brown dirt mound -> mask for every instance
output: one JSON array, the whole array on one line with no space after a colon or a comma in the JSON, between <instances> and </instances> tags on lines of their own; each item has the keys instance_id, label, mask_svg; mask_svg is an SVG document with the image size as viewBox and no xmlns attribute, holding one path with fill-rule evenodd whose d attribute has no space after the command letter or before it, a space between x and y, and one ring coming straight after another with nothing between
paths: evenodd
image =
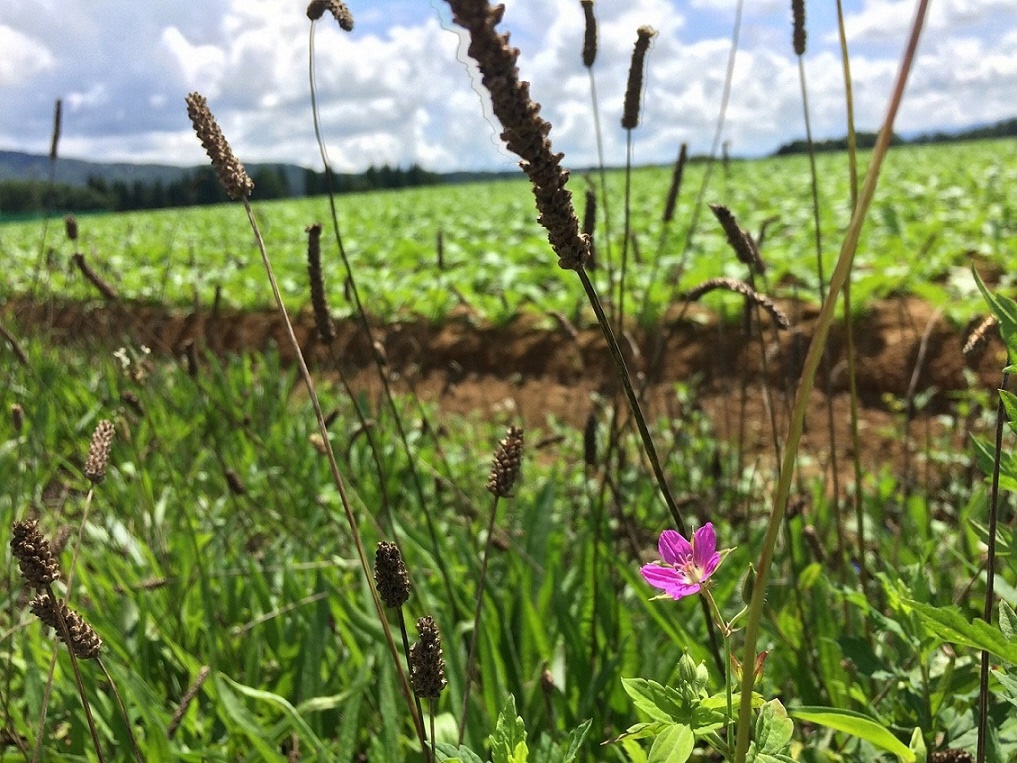
<instances>
[{"instance_id":1,"label":"brown dirt mound","mask_svg":"<svg viewBox=\"0 0 1017 763\"><path fill-rule=\"evenodd\" d=\"M593 406L592 395L616 395L618 387L604 339L597 327L575 329L565 320L525 314L503 327L480 322L467 314L457 314L441 325L409 321L374 327L369 341L352 320L337 322L337 339L328 348L316 343L310 310L294 316L295 333L306 355L318 369L342 368L359 388L377 390L372 354L379 351L398 389L411 386L423 399L438 401L444 410L542 425L551 417L580 429ZM764 380L772 394L774 416L782 427L818 314L814 307L785 303L781 305L792 318L792 329L778 332L766 324L752 336L698 308L670 316L659 333L625 332L622 342L630 367L647 385L646 397L652 413L675 415L673 383L697 380L704 409L710 414L721 438L743 433L751 439L750 450L772 454L768 407L762 388ZM997 336L973 365L966 365L961 349L964 337L927 304L911 297L878 302L855 320L857 382L863 408L863 448L872 455L899 460L906 440L900 429L902 418L889 403L929 389L933 391L926 413L947 410L952 392L968 389L971 374L981 388L996 387L1006 357ZM21 332L46 328L55 341L73 344L103 339L146 344L158 352L180 355L189 343L217 354L260 351L276 346L285 360L292 360L281 318L275 313L226 310L191 312L141 305L35 304L14 300L1 309L4 322ZM833 396L836 448L843 457L849 456L847 372L844 325L838 325L829 338L829 385ZM817 391L813 396L805 447L825 451L830 447L825 397ZM815 386L826 389L825 375Z\"/></svg>"}]
</instances>

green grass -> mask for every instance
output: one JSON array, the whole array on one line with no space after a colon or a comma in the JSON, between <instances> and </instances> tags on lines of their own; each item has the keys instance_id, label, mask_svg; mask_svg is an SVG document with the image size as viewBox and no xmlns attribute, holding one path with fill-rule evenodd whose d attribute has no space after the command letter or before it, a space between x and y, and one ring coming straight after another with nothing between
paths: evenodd
<instances>
[{"instance_id":1,"label":"green grass","mask_svg":"<svg viewBox=\"0 0 1017 763\"><path fill-rule=\"evenodd\" d=\"M136 722L146 760L284 760L281 748L296 733L304 755L326 760L415 761L412 732L323 459L310 442L314 420L293 375L272 355L207 362L197 379L173 363L154 362L140 382L125 372L107 344L89 355L60 350L41 339L27 341L28 369L0 354L0 372L8 392L0 425L0 542L8 570L0 604L0 691L12 731L34 741L53 641L23 607L23 585L9 556L10 520L36 511L47 536L79 528L87 483L81 473L90 433L100 418L112 418L118 426L109 475L97 488L76 568L79 581L74 603L105 641L103 656ZM543 732L559 737L585 720L594 721L584 751L595 760L624 760L621 745L598 745L641 719L623 692L619 678L637 676L673 685L683 652L709 666L713 692L723 684L708 653L705 623L697 601L655 601L637 572L669 518L638 460L610 470L617 501L603 491L605 472L582 470L582 432L566 429L529 432L523 475L514 498L502 503L498 533L506 543L493 559L480 643L481 679L466 739L478 751L510 693L527 725L532 750ZM759 691L795 703L859 710L906 741L915 725L956 745L971 741L978 657L960 646L944 653L937 632L905 610L902 599L959 605L969 620L981 605L965 593L979 574L985 487L962 477L969 458L952 440L932 443L925 457L947 459L938 480L919 490L904 487L887 471L867 477L864 502L873 585L863 590L851 569L841 573L815 557L805 537L811 525L825 549L834 549L833 504L813 485L806 510L789 520L768 600L762 647L771 650ZM425 501L439 525L439 546L432 546L389 416L364 399L376 426L397 534L414 584L406 620L430 613L442 628L449 686L438 704L440 740L452 741L463 685L470 622L456 619L434 565L440 555L451 568L458 608L471 612L490 497L483 488L499 428L478 418L451 420L403 399L417 468L427 475ZM694 496L693 523L714 521L722 547L736 547L715 577L714 594L728 618L741 608L742 576L760 540L769 489L750 473L733 473L734 447L716 440L689 387L674 388L685 419L655 423L671 482ZM331 430L368 546L385 537L376 523L382 498L365 437L355 437L350 401L326 384L321 396L343 412ZM47 723L45 760L86 760L89 743L77 694L61 653ZM82 668L107 750L128 750L125 728L92 663ZM846 761L872 760L876 751L861 742L816 731L802 760L831 760L835 747ZM203 664L213 671L172 739L165 732L176 705ZM1017 744L1017 723L1000 700L993 709L1006 746ZM1013 601L1017 567L1008 555L996 591ZM593 562L597 500L607 501L598 567ZM26 428L17 435L5 407L16 401L25 408ZM227 467L241 476L247 494L233 494L225 477ZM535 452L531 446L547 433L565 436L558 445ZM143 416L120 401L124 391L138 395ZM555 686L546 698L539 679L546 666ZM67 572L74 534L60 558ZM600 642L599 658L590 662L592 638ZM1001 532L1013 544L1012 523Z\"/></svg>"},{"instance_id":2,"label":"green grass","mask_svg":"<svg viewBox=\"0 0 1017 763\"><path fill-rule=\"evenodd\" d=\"M351 195L339 199L340 225L358 283L374 315L387 321L412 317L440 321L463 300L484 318L503 323L521 310L558 311L587 323L590 317L571 276L558 269L537 223L529 186L522 180ZM1017 185L1017 140L892 149L856 258L854 289L855 305L902 291L926 298L958 322L984 310L968 271L966 252L972 251L1005 273L1017 243L1017 213L1010 190ZM270 302L249 227L234 207L83 216L80 247L92 265L130 299L179 305L211 304L217 286L227 304L264 309ZM772 294L813 298L817 294L807 159L791 157L732 162L728 174L717 169L705 201L729 205L743 226L754 232L770 217L764 252ZM671 273L680 261L695 196L705 165L689 165L672 232L654 270L663 201L670 179L670 168L644 168L634 173L633 217L643 259L630 272L629 304L640 305L648 293L648 316L659 315L673 296ZM347 315L351 308L340 296L343 276L336 249L330 241L326 200L314 199L254 204L289 307L307 304L304 227L315 221L326 222L323 257L334 312ZM87 301L97 296L68 262L74 248L54 221L43 245L40 221L0 224L0 253L7 264L0 300L28 291L42 250L54 248L53 268L44 281L45 294ZM823 154L818 159L827 273L848 221L846 157L842 154ZM744 277L743 268L730 254L719 227L707 212L692 242L688 269L679 288L721 275ZM446 271L438 270L435 243L439 231L444 234ZM571 185L581 215L583 179L574 175ZM609 194L620 200L622 177L609 175ZM612 230L617 240L622 228L620 204L614 204ZM803 284L796 293L788 284L792 279Z\"/></svg>"}]
</instances>

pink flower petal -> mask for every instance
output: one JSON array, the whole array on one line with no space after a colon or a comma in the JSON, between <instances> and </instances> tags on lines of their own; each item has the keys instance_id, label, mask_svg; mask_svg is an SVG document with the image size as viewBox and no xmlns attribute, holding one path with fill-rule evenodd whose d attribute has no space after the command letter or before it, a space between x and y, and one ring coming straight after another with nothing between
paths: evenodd
<instances>
[{"instance_id":1,"label":"pink flower petal","mask_svg":"<svg viewBox=\"0 0 1017 763\"><path fill-rule=\"evenodd\" d=\"M682 561L693 553L693 547L679 532L672 530L664 530L660 536L658 544L658 550L663 561L669 564L676 564Z\"/></svg>"},{"instance_id":2,"label":"pink flower petal","mask_svg":"<svg viewBox=\"0 0 1017 763\"><path fill-rule=\"evenodd\" d=\"M703 569L702 579L705 580L709 578L713 573L715 571L721 560L721 556L719 552L715 552L712 557L710 557Z\"/></svg>"},{"instance_id":3,"label":"pink flower petal","mask_svg":"<svg viewBox=\"0 0 1017 763\"><path fill-rule=\"evenodd\" d=\"M677 584L668 587L664 590L666 594L676 600L698 593L701 588L700 584Z\"/></svg>"},{"instance_id":4,"label":"pink flower petal","mask_svg":"<svg viewBox=\"0 0 1017 763\"><path fill-rule=\"evenodd\" d=\"M676 586L688 585L689 582L685 575L673 568L651 563L646 565L641 568L641 573L645 580L652 586L666 590L669 588Z\"/></svg>"},{"instance_id":5,"label":"pink flower petal","mask_svg":"<svg viewBox=\"0 0 1017 763\"><path fill-rule=\"evenodd\" d=\"M703 526L694 532L692 541L693 561L696 567L705 570L709 562L716 552L716 537L712 523L708 523Z\"/></svg>"}]
</instances>

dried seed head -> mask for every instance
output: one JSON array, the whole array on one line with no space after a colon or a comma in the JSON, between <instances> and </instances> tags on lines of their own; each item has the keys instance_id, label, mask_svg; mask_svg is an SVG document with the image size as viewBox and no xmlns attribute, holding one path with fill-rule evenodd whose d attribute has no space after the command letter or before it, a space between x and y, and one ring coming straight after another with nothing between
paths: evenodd
<instances>
[{"instance_id":1,"label":"dried seed head","mask_svg":"<svg viewBox=\"0 0 1017 763\"><path fill-rule=\"evenodd\" d=\"M17 403L11 405L10 410L12 425L16 434L20 434L22 432L24 424L24 412L22 406Z\"/></svg>"},{"instance_id":2,"label":"dried seed head","mask_svg":"<svg viewBox=\"0 0 1017 763\"><path fill-rule=\"evenodd\" d=\"M387 542L379 542L377 546L374 575L379 597L386 606L393 609L401 607L408 599L410 594L410 588L408 572L398 547L395 543Z\"/></svg>"},{"instance_id":3,"label":"dried seed head","mask_svg":"<svg viewBox=\"0 0 1017 763\"><path fill-rule=\"evenodd\" d=\"M426 616L419 619L416 624L419 640L411 646L409 658L411 683L416 696L436 700L446 685L444 673L445 666L442 654L440 633L432 617Z\"/></svg>"},{"instance_id":4,"label":"dried seed head","mask_svg":"<svg viewBox=\"0 0 1017 763\"><path fill-rule=\"evenodd\" d=\"M542 672L540 678L540 683L542 691L547 695L552 695L556 689L553 675L549 669L545 668Z\"/></svg>"},{"instance_id":5,"label":"dried seed head","mask_svg":"<svg viewBox=\"0 0 1017 763\"><path fill-rule=\"evenodd\" d=\"M673 219L682 180L684 168L687 161L687 143L682 143L679 154L674 167L672 181L667 195L663 217L663 222L668 223Z\"/></svg>"},{"instance_id":6,"label":"dried seed head","mask_svg":"<svg viewBox=\"0 0 1017 763\"><path fill-rule=\"evenodd\" d=\"M206 665L201 667L193 683L188 688L182 697L167 727L167 737L172 739L176 732L187 710L199 692L203 684L211 673L211 668Z\"/></svg>"},{"instance_id":7,"label":"dried seed head","mask_svg":"<svg viewBox=\"0 0 1017 763\"><path fill-rule=\"evenodd\" d=\"M690 302L696 301L705 294L716 289L723 289L736 292L741 294L767 312L779 327L785 329L789 328L790 323L787 317L773 301L753 290L751 286L745 282L730 278L709 279L683 295L683 299Z\"/></svg>"},{"instance_id":8,"label":"dried seed head","mask_svg":"<svg viewBox=\"0 0 1017 763\"><path fill-rule=\"evenodd\" d=\"M68 214L65 218L65 230L67 238L72 241L76 241L78 237L78 225L75 216L72 214Z\"/></svg>"},{"instance_id":9,"label":"dried seed head","mask_svg":"<svg viewBox=\"0 0 1017 763\"><path fill-rule=\"evenodd\" d=\"M652 38L657 34L650 26L642 26L637 31L637 40L635 44L631 61L624 101L624 107L621 125L624 129L631 130L638 126L641 95L642 95L645 57Z\"/></svg>"},{"instance_id":10,"label":"dried seed head","mask_svg":"<svg viewBox=\"0 0 1017 763\"><path fill-rule=\"evenodd\" d=\"M224 473L230 493L237 496L242 496L246 495L248 491L246 486L238 473L231 468L226 468Z\"/></svg>"},{"instance_id":11,"label":"dried seed head","mask_svg":"<svg viewBox=\"0 0 1017 763\"><path fill-rule=\"evenodd\" d=\"M500 442L494 457L486 487L488 491L499 497L510 497L512 488L518 476L520 470L524 436L522 429L511 425L507 431L506 435Z\"/></svg>"},{"instance_id":12,"label":"dried seed head","mask_svg":"<svg viewBox=\"0 0 1017 763\"><path fill-rule=\"evenodd\" d=\"M353 17L346 5L339 0L313 0L308 6L306 11L307 17L313 21L320 19L324 14L326 10L331 13L339 25L341 29L347 32L352 32L354 25Z\"/></svg>"},{"instance_id":13,"label":"dried seed head","mask_svg":"<svg viewBox=\"0 0 1017 763\"><path fill-rule=\"evenodd\" d=\"M957 748L951 748L932 752L928 756L928 763L973 763L974 759L970 752Z\"/></svg>"},{"instance_id":14,"label":"dried seed head","mask_svg":"<svg viewBox=\"0 0 1017 763\"><path fill-rule=\"evenodd\" d=\"M39 530L37 521L33 519L21 522L15 522L12 526L12 534L11 547L13 555L18 559L21 573L27 583L36 590L44 590L60 577L59 566L53 555L48 541Z\"/></svg>"},{"instance_id":15,"label":"dried seed head","mask_svg":"<svg viewBox=\"0 0 1017 763\"><path fill-rule=\"evenodd\" d=\"M566 186L569 174L561 165L564 154L553 152L548 135L552 126L539 116L540 106L529 98L529 83L519 81L517 62L519 50L508 45L508 35L496 33L495 27L502 20L504 5L491 6L487 0L447 0L453 11L453 21L470 32L469 55L478 63L484 85L491 94L493 109L504 129L501 135L509 150L521 157L520 166L530 179L539 214L538 221L547 231L548 240L557 256L560 268L578 270L584 266L589 256L589 239L580 233L571 195Z\"/></svg>"},{"instance_id":16,"label":"dried seed head","mask_svg":"<svg viewBox=\"0 0 1017 763\"><path fill-rule=\"evenodd\" d=\"M587 186L585 193L585 206L583 219L582 232L586 237L589 245L589 253L586 267L590 270L596 270L596 249L594 236L596 220L596 208L597 204L596 193L592 186Z\"/></svg>"},{"instance_id":17,"label":"dried seed head","mask_svg":"<svg viewBox=\"0 0 1017 763\"><path fill-rule=\"evenodd\" d=\"M78 613L71 609L61 600L54 601L48 594L44 593L36 596L30 603L31 611L45 624L55 630L60 640L66 640L60 624L61 614L70 640L68 646L75 656L81 659L91 659L97 657L102 646L102 641L92 628Z\"/></svg>"},{"instance_id":18,"label":"dried seed head","mask_svg":"<svg viewBox=\"0 0 1017 763\"><path fill-rule=\"evenodd\" d=\"M86 279L109 301L118 301L118 294L114 287L97 274L86 261L84 255L80 252L72 255L72 260Z\"/></svg>"},{"instance_id":19,"label":"dried seed head","mask_svg":"<svg viewBox=\"0 0 1017 763\"><path fill-rule=\"evenodd\" d=\"M793 45L796 55L801 56L805 54L806 46L805 11L804 0L791 0L792 13L793 17Z\"/></svg>"},{"instance_id":20,"label":"dried seed head","mask_svg":"<svg viewBox=\"0 0 1017 763\"><path fill-rule=\"evenodd\" d=\"M993 328L997 326L998 322L994 315L989 315L981 320L975 328L971 332L962 349L962 351L965 357L976 357L981 354L987 344Z\"/></svg>"},{"instance_id":21,"label":"dried seed head","mask_svg":"<svg viewBox=\"0 0 1017 763\"><path fill-rule=\"evenodd\" d=\"M305 228L308 235L307 252L307 263L312 305L317 332L320 341L325 344L329 344L335 338L335 334L326 297L322 272L320 242L322 226L319 222Z\"/></svg>"},{"instance_id":22,"label":"dried seed head","mask_svg":"<svg viewBox=\"0 0 1017 763\"><path fill-rule=\"evenodd\" d=\"M747 231L739 227L736 218L727 207L715 204L709 204L710 208L713 212L723 228L729 244L740 261L758 273L764 273L766 268L753 238Z\"/></svg>"},{"instance_id":23,"label":"dried seed head","mask_svg":"<svg viewBox=\"0 0 1017 763\"><path fill-rule=\"evenodd\" d=\"M58 145L61 133L62 115L62 100L57 99L55 103L54 120L51 142L51 147L49 157L51 162L57 160L58 150Z\"/></svg>"},{"instance_id":24,"label":"dried seed head","mask_svg":"<svg viewBox=\"0 0 1017 763\"><path fill-rule=\"evenodd\" d=\"M588 68L592 66L595 60L597 52L597 24L593 9L593 0L580 0L585 16L585 30L582 57L583 64Z\"/></svg>"},{"instance_id":25,"label":"dried seed head","mask_svg":"<svg viewBox=\"0 0 1017 763\"><path fill-rule=\"evenodd\" d=\"M84 469L85 476L94 484L102 482L105 476L109 461L110 449L115 432L114 425L108 420L101 420L94 431Z\"/></svg>"},{"instance_id":26,"label":"dried seed head","mask_svg":"<svg viewBox=\"0 0 1017 763\"><path fill-rule=\"evenodd\" d=\"M199 370L199 362L196 343L193 339L187 339L184 343L184 352L188 375L193 378L197 378Z\"/></svg>"},{"instance_id":27,"label":"dried seed head","mask_svg":"<svg viewBox=\"0 0 1017 763\"><path fill-rule=\"evenodd\" d=\"M195 91L185 98L188 108L188 114L197 136L210 159L220 182L231 199L236 200L250 195L254 186L244 167L236 158L208 106L205 98Z\"/></svg>"}]
</instances>

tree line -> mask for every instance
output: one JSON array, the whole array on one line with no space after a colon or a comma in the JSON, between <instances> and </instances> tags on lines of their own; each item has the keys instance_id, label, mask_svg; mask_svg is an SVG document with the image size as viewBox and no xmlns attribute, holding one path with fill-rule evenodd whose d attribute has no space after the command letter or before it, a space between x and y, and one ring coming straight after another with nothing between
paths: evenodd
<instances>
[{"instance_id":1,"label":"tree line","mask_svg":"<svg viewBox=\"0 0 1017 763\"><path fill-rule=\"evenodd\" d=\"M85 186L56 183L51 185L45 180L0 180L0 215L28 215L48 212L122 211L197 206L225 203L229 200L211 167L201 167L190 171L174 181L110 180L96 176L90 177ZM361 174L334 174L333 191L338 194L385 189L393 189L442 183L441 176L414 165L406 169L385 165L379 168L372 166ZM255 187L252 200L282 199L326 194L329 185L324 173L306 169L296 184L290 181L291 176L282 165L261 165L251 172Z\"/></svg>"}]
</instances>

